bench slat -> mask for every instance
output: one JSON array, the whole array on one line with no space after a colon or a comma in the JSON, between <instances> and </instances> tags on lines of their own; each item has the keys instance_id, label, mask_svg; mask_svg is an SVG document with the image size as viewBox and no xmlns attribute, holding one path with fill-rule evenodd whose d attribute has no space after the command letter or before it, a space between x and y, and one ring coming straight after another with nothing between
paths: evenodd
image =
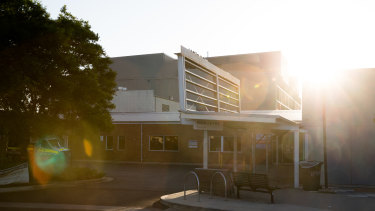
<instances>
[{"instance_id":1,"label":"bench slat","mask_svg":"<svg viewBox=\"0 0 375 211\"><path fill-rule=\"evenodd\" d=\"M239 199L239 191L242 190L246 190L250 191L259 192L270 193L271 197L271 203L275 202L274 201L273 196L273 192L274 188L272 188L269 184L267 175L263 174L255 174L244 172L234 172L233 175L234 183L237 188L237 196Z\"/></svg>"}]
</instances>

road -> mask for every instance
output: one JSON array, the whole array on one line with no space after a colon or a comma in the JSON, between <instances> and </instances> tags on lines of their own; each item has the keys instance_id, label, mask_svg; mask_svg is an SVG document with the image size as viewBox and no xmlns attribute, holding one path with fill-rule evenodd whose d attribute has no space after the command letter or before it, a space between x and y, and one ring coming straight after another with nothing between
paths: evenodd
<instances>
[{"instance_id":1,"label":"road","mask_svg":"<svg viewBox=\"0 0 375 211\"><path fill-rule=\"evenodd\" d=\"M149 164L145 165L133 164L87 163L82 163L79 165L89 165L105 172L106 176L114 178L111 182L80 184L73 187L59 187L30 191L4 193L0 194L0 206L1 210L29 210L33 208L37 210L108 210L122 208L125 210L147 208L146 210L150 210L153 203L157 202L162 195L183 190L183 178L186 173L194 168L193 166L161 165L155 165Z\"/></svg>"}]
</instances>

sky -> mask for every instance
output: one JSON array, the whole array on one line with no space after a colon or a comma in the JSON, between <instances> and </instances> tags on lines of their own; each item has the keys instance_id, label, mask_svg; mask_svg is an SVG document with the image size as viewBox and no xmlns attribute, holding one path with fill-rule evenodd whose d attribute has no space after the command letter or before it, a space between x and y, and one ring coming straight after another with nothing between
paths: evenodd
<instances>
[{"instance_id":1,"label":"sky","mask_svg":"<svg viewBox=\"0 0 375 211\"><path fill-rule=\"evenodd\" d=\"M375 67L375 1L317 0L312 1L296 0L193 0L186 1L174 0L40 0L41 4L46 7L52 18L57 18L59 11L63 5L67 6L68 11L78 18L88 21L93 31L99 34L100 38L99 42L110 57L124 56L164 52L169 55L179 52L181 44L203 56L215 56L273 51L282 51L288 62L288 68L291 74L300 77L318 76L325 73L341 69L369 67Z\"/></svg>"}]
</instances>

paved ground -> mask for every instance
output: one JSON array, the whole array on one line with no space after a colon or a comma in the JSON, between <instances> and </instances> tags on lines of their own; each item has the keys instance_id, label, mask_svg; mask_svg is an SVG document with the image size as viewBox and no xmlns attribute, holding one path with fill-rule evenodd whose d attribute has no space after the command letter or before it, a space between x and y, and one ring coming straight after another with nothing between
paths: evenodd
<instances>
[{"instance_id":1,"label":"paved ground","mask_svg":"<svg viewBox=\"0 0 375 211\"><path fill-rule=\"evenodd\" d=\"M179 192L172 194L166 195L162 197L162 203L163 203L171 207L177 207L187 209L194 209L197 207L203 208L207 210L224 210L241 211L254 210L271 211L275 210L290 211L302 211L300 210L309 211L323 211L326 209L321 209L310 207L290 204L274 203L274 204L262 202L255 202L252 200L229 198L226 199L223 197L214 196L216 197L210 197L209 194L201 194L198 202L198 196L197 191L189 191L185 200L183 192Z\"/></svg>"},{"instance_id":2,"label":"paved ground","mask_svg":"<svg viewBox=\"0 0 375 211\"><path fill-rule=\"evenodd\" d=\"M40 209L52 209L48 205L56 204L57 209L69 208L69 210L105 210L113 208L143 208L152 206L153 203L159 200L160 196L183 190L182 182L184 174L194 167L190 166L147 165L125 164L101 164L96 163L90 165L106 172L106 176L115 178L111 182L82 184L72 187L55 187L41 190L18 192L4 193L0 194L0 209L4 210L6 206L8 210L25 210L29 209L32 203ZM73 205L93 205L98 207L82 207ZM99 206L109 206L104 208ZM13 204L16 208L9 205Z\"/></svg>"},{"instance_id":3,"label":"paved ground","mask_svg":"<svg viewBox=\"0 0 375 211\"><path fill-rule=\"evenodd\" d=\"M238 211L247 210L260 210L264 211L273 210L286 210L290 211L309 210L349 210L366 210L371 211L375 210L375 193L348 192L344 191L336 194L304 191L299 189L281 189L275 191L275 203L271 205L269 194L256 193L245 191L241 191L241 200L233 198L228 198L226 201L224 197L215 196L210 199L208 194L201 194L200 198L200 202L197 201L198 197L196 191L191 191L190 195L187 195L186 200L183 199L183 192L176 193L163 196L162 199L168 206L172 206L192 209L195 207L203 207L208 209L221 210L234 210Z\"/></svg>"},{"instance_id":4,"label":"paved ground","mask_svg":"<svg viewBox=\"0 0 375 211\"><path fill-rule=\"evenodd\" d=\"M106 210L161 210L151 207L153 203L159 200L161 196L178 192L183 191L183 180L186 173L194 168L193 166L161 165L152 165L96 163L91 165L106 172L106 175L113 178L111 182L95 183L89 183L70 186L58 186L46 189L5 193L0 193L0 210ZM310 208L336 210L375 210L375 196L374 189L362 189L352 192L343 192L335 194L312 192L293 189L283 189L275 191L275 203L281 205L289 205L296 207L300 206ZM260 193L243 192L241 192L242 199L257 206L259 205L258 209L262 208L262 204L268 207L269 203L269 195Z\"/></svg>"}]
</instances>

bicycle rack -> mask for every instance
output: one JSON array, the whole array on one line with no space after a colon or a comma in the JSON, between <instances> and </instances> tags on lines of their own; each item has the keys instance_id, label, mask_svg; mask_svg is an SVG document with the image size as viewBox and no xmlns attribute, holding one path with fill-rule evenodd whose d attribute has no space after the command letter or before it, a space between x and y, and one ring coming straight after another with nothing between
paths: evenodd
<instances>
[{"instance_id":1,"label":"bicycle rack","mask_svg":"<svg viewBox=\"0 0 375 211\"><path fill-rule=\"evenodd\" d=\"M224 174L223 173L218 171L219 172L216 172L212 175L210 183L210 198L212 198L212 196L213 190L212 192L213 186L213 180L216 174L222 175L220 176L224 179L225 191L225 200L227 200L227 182Z\"/></svg>"},{"instance_id":2,"label":"bicycle rack","mask_svg":"<svg viewBox=\"0 0 375 211\"><path fill-rule=\"evenodd\" d=\"M197 183L198 197L198 202L200 202L200 184L198 175L193 171L188 172L185 176L184 181L184 200L186 200L186 182L187 176L192 175L194 175L196 179Z\"/></svg>"}]
</instances>

